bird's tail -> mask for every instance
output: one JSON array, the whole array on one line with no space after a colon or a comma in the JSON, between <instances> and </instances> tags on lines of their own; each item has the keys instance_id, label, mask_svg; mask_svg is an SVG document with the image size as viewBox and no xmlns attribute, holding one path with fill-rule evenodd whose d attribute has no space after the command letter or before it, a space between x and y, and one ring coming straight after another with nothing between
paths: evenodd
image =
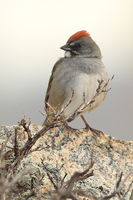
<instances>
[{"instance_id":1,"label":"bird's tail","mask_svg":"<svg viewBox=\"0 0 133 200\"><path fill-rule=\"evenodd\" d=\"M53 120L53 117L51 116L47 116L42 125L43 126L47 126L51 124L52 124Z\"/></svg>"},{"instance_id":2,"label":"bird's tail","mask_svg":"<svg viewBox=\"0 0 133 200\"><path fill-rule=\"evenodd\" d=\"M54 124L52 123L57 124L59 125L57 126L62 125L63 121L65 122L64 117L63 119L63 115L60 119L60 120L55 117L55 115L47 115L46 119L45 120L42 125L43 126L48 126ZM66 122L67 122L67 121L66 120Z\"/></svg>"}]
</instances>

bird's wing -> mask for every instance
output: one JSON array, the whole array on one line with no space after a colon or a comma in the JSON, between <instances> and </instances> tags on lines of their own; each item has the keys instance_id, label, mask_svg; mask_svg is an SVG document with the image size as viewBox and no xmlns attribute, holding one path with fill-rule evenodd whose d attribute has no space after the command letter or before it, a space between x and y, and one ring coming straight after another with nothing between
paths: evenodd
<instances>
[{"instance_id":1,"label":"bird's wing","mask_svg":"<svg viewBox=\"0 0 133 200\"><path fill-rule=\"evenodd\" d=\"M52 71L51 76L49 80L49 81L46 93L45 100L45 106L46 110L48 106L49 103L49 105L54 107L53 103L50 101L53 99L54 102L55 100L55 99L58 94L58 86L56 89L56 85L54 85L53 81L54 83L55 74L59 65L62 63L63 59L64 58L60 58L55 64ZM52 94L52 97L51 96Z\"/></svg>"},{"instance_id":2,"label":"bird's wing","mask_svg":"<svg viewBox=\"0 0 133 200\"><path fill-rule=\"evenodd\" d=\"M88 103L92 100L96 93L96 91L98 87L98 81L100 78L100 76L95 74L91 75L90 74L80 73L75 80L74 84L73 85L73 91L74 93L71 102L67 107L64 112L64 115L68 117L67 118L72 115L73 115L74 112L83 105ZM65 100L64 102L64 106L68 103L71 98L72 94L70 90L69 89L68 94L69 94Z\"/></svg>"}]
</instances>

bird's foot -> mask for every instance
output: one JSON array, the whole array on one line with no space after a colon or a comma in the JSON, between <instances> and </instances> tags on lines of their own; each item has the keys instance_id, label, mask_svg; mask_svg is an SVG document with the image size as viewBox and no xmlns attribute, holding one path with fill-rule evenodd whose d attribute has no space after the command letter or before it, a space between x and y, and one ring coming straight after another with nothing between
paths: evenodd
<instances>
[{"instance_id":1,"label":"bird's foot","mask_svg":"<svg viewBox=\"0 0 133 200\"><path fill-rule=\"evenodd\" d=\"M83 121L85 124L85 129L88 130L92 131L94 134L98 135L103 134L101 135L105 134L101 131L93 128L89 125L87 121L82 114L81 116L80 116Z\"/></svg>"},{"instance_id":2,"label":"bird's foot","mask_svg":"<svg viewBox=\"0 0 133 200\"><path fill-rule=\"evenodd\" d=\"M86 125L85 129L88 130L92 131L93 133L97 135L100 135L103 134L101 135L105 134L101 131L93 128L88 125Z\"/></svg>"},{"instance_id":3,"label":"bird's foot","mask_svg":"<svg viewBox=\"0 0 133 200\"><path fill-rule=\"evenodd\" d=\"M70 126L69 126L67 122L64 122L63 124L66 129L71 131L78 130L74 128L73 128Z\"/></svg>"}]
</instances>

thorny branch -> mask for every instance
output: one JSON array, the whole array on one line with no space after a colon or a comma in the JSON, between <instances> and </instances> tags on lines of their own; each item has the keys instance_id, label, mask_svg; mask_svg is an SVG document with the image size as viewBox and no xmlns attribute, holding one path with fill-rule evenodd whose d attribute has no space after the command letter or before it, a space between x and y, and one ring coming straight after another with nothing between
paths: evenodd
<instances>
[{"instance_id":1,"label":"thorny branch","mask_svg":"<svg viewBox=\"0 0 133 200\"><path fill-rule=\"evenodd\" d=\"M58 122L58 121L62 122L62 124L66 125L66 121L70 121L74 119L77 116L83 112L83 110L85 110L89 105L93 104L98 96L102 93L106 93L112 88L107 88L107 87L109 83L114 77L113 75L112 78L108 79L107 82L105 82L102 80L98 80L98 87L96 91L96 94L94 96L91 101L87 102L85 102L85 93L83 93L83 102L75 111L72 115L67 118L64 119L62 118L63 114L67 108L71 103L74 96L74 92L73 88L72 91L70 99L69 99L67 104L62 108L60 112L56 112L56 111L49 103L45 103L47 104L46 108L46 112L49 113L48 109L49 110L50 109L52 113L50 114L54 115L54 120L52 120Z\"/></svg>"},{"instance_id":2,"label":"thorny branch","mask_svg":"<svg viewBox=\"0 0 133 200\"><path fill-rule=\"evenodd\" d=\"M54 123L48 126L44 127L35 134L35 136L29 138L29 136L27 142L25 144L19 151L19 155L15 160L13 164L11 166L12 169L15 169L19 163L29 152L32 147L40 137L41 137L50 129L56 126L56 123Z\"/></svg>"},{"instance_id":3,"label":"thorny branch","mask_svg":"<svg viewBox=\"0 0 133 200\"><path fill-rule=\"evenodd\" d=\"M10 150L12 155L14 151L14 157L13 162L12 162L6 166L7 168L7 172L5 177L4 175L4 179L0 179L3 181L1 182L0 183L1 184L0 197L3 200L7 199L5 198L7 190L9 190L12 185L18 181L22 175L21 174L16 176L14 175L15 171L20 163L24 158L26 156L27 156L33 146L39 138L43 136L46 132L52 128L57 126L56 122L44 127L40 130L32 137L31 135L30 126L30 122L27 123L25 119L23 119L19 122L19 126L22 126L27 133L28 137L27 141L26 142L22 148L19 148L18 145L18 132L17 134L18 129L16 127L15 129L14 146L13 150ZM6 158L6 159L8 158L7 156L9 151L4 153L4 148L6 148L6 145L9 138L8 138L4 145L1 146L0 151L0 162L4 162L2 160ZM2 172L2 170L4 169L0 168L0 177Z\"/></svg>"},{"instance_id":4,"label":"thorny branch","mask_svg":"<svg viewBox=\"0 0 133 200\"><path fill-rule=\"evenodd\" d=\"M93 176L93 169L92 171L93 165L93 164L92 160L88 168L82 172L75 172L68 181L65 182L65 179L67 175L66 173L62 180L61 178L59 182L59 178L58 180L57 176L54 172L54 174L55 177L53 181L53 177L51 175L51 170L47 169L49 168L44 165L46 164L43 164L45 170L49 179L53 185L55 189L56 192L54 193L56 194L51 197L51 200L66 200L68 198L74 200L78 200L77 198L77 194L75 190L74 189L74 184L79 181L84 180L92 176ZM57 180L57 182L56 184L54 180Z\"/></svg>"},{"instance_id":5,"label":"thorny branch","mask_svg":"<svg viewBox=\"0 0 133 200\"><path fill-rule=\"evenodd\" d=\"M81 172L75 172L68 181L64 181L67 175L66 174L60 182L61 183L55 183L51 175L51 170L50 170L44 165L47 175L49 179L53 185L55 189L55 193L51 198L50 200L65 200L68 198L72 200L79 200L79 196L88 198L92 200L108 200L117 195L120 200L123 200L124 198L130 190L131 187L133 183L133 180L130 184L125 193L126 194L122 194L121 191L124 187L124 184L125 182L131 174L128 174L122 181L123 175L122 171L120 174L113 190L110 194L103 197L96 197L96 195L92 192L90 190L90 193L88 195L86 191L83 191L79 189L74 189L74 185L79 181L81 181L93 176L93 172L92 167L93 169L93 165L92 161L90 165L85 171ZM133 200L133 190L132 190L130 198L130 200ZM54 175L56 175L55 173Z\"/></svg>"},{"instance_id":6,"label":"thorny branch","mask_svg":"<svg viewBox=\"0 0 133 200\"><path fill-rule=\"evenodd\" d=\"M22 177L29 172L25 171L21 172L18 174L13 176L12 177L13 173L11 170L7 177L3 177L1 178L0 187L0 196L1 200L5 200L6 198L6 194L17 181L21 179L21 177Z\"/></svg>"},{"instance_id":7,"label":"thorny branch","mask_svg":"<svg viewBox=\"0 0 133 200\"><path fill-rule=\"evenodd\" d=\"M14 153L15 159L18 157L19 149L17 137L18 134L17 127L15 127L15 131L14 144Z\"/></svg>"},{"instance_id":8,"label":"thorny branch","mask_svg":"<svg viewBox=\"0 0 133 200\"><path fill-rule=\"evenodd\" d=\"M109 80L105 83L104 84L103 80L98 80L99 85L98 86L97 91L96 89L96 94L94 96L91 101L85 103L85 95L83 92L83 102L76 110L73 114L73 115L69 117L70 118L66 120L70 121L74 119L74 118L83 112L83 110L84 110L90 105L94 103L96 98L102 93L106 93L112 88L108 88L107 90L107 87L109 83L114 77L113 75L111 79L107 79Z\"/></svg>"},{"instance_id":9,"label":"thorny branch","mask_svg":"<svg viewBox=\"0 0 133 200\"><path fill-rule=\"evenodd\" d=\"M127 192L129 191L131 186L133 182L133 180L131 183L128 188L126 193L125 194L121 194L122 189L124 188L124 184L128 178L130 174L128 174L122 181L123 173L121 172L117 181L116 182L114 190L112 193L100 199L101 200L108 200L113 197L117 195L119 198L121 200L125 197L123 196L126 196Z\"/></svg>"},{"instance_id":10,"label":"thorny branch","mask_svg":"<svg viewBox=\"0 0 133 200\"><path fill-rule=\"evenodd\" d=\"M22 126L27 134L28 136L29 141L31 138L31 134L30 127L31 121L27 122L24 117L19 123L18 121L19 126Z\"/></svg>"},{"instance_id":11,"label":"thorny branch","mask_svg":"<svg viewBox=\"0 0 133 200\"><path fill-rule=\"evenodd\" d=\"M133 190L132 188L131 197L130 195L130 200L133 200ZM132 181L132 183L133 183L133 182Z\"/></svg>"}]
</instances>

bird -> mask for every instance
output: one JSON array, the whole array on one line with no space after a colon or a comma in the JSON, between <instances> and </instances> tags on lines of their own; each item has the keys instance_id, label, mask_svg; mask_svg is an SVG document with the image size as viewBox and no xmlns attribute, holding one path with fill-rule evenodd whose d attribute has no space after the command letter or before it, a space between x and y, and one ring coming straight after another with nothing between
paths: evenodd
<instances>
[{"instance_id":1,"label":"bird","mask_svg":"<svg viewBox=\"0 0 133 200\"><path fill-rule=\"evenodd\" d=\"M61 46L60 49L65 51L64 57L61 57L54 65L48 85L45 98L45 108L47 116L43 124L43 125L47 125L51 123L53 118L54 118L55 114L60 113L61 117L68 122L69 122L75 118L70 119L73 115L83 103L86 104L85 108L78 114L84 122L86 127L84 128L90 129L96 132L100 132L92 128L84 117L83 113L92 111L101 104L105 98L107 93L106 89L108 80L108 74L105 66L102 61L101 51L99 47L88 32L84 30L81 30L72 35L67 41L65 45ZM99 87L100 82L104 87L104 92L100 92L97 96L97 91ZM95 96L95 100L93 100Z\"/></svg>"}]
</instances>

